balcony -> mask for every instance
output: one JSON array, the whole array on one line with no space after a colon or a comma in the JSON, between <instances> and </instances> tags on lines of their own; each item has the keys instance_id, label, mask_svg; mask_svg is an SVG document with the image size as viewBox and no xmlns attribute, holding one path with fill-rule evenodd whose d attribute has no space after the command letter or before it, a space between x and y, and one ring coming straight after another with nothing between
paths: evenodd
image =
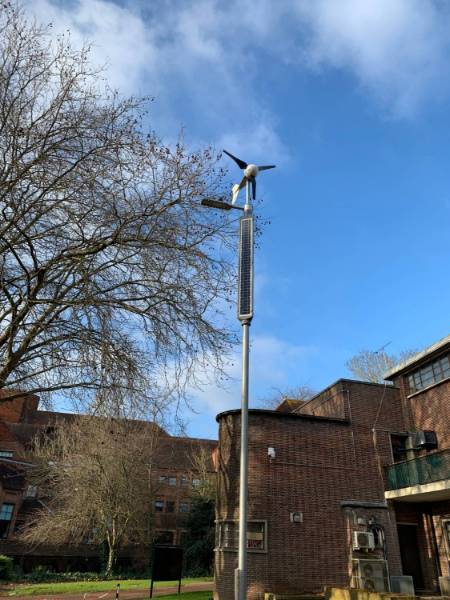
<instances>
[{"instance_id":1,"label":"balcony","mask_svg":"<svg viewBox=\"0 0 450 600\"><path fill-rule=\"evenodd\" d=\"M414 459L396 463L385 468L385 499L409 502L436 501L450 499L450 448Z\"/></svg>"}]
</instances>

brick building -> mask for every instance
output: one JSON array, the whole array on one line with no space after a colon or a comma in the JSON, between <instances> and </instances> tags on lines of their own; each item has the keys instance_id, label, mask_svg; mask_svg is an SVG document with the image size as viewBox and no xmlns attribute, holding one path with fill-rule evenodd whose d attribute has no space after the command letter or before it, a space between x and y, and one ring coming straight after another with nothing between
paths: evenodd
<instances>
[{"instance_id":1,"label":"brick building","mask_svg":"<svg viewBox=\"0 0 450 600\"><path fill-rule=\"evenodd\" d=\"M20 541L17 532L32 510L41 507L39 498L41 492L27 483L27 472L31 465L28 452L33 438L41 431L50 431L60 423L73 419L74 415L38 409L39 397L31 395L24 395L13 400L0 403L0 554L12 555L27 572L37 565L46 565L56 570L96 570L101 567L99 549L88 543L76 546L53 547L45 546L32 547ZM154 498L148 501L154 503L154 533L156 543L178 544L183 542L183 523L190 508L193 489L202 483L201 477L215 477L212 455L217 446L217 441L171 436L159 427L155 464L152 469ZM134 546L122 549L119 559L122 565L142 564L148 557L141 557L142 551ZM194 458L200 451L205 458L202 473L197 472ZM154 424L148 423L149 427L156 428Z\"/></svg>"},{"instance_id":2,"label":"brick building","mask_svg":"<svg viewBox=\"0 0 450 600\"><path fill-rule=\"evenodd\" d=\"M386 384L376 384L340 379L307 402L281 404L278 410L249 410L249 461L248 586L250 599L262 598L264 592L291 593L320 591L325 584L383 590L392 585L409 585L412 580L389 578L412 575L415 589L435 592L449 584L450 493L450 336L390 371ZM215 566L216 596L222 600L234 598L234 570L237 565L240 431L240 410L219 414L217 537Z\"/></svg>"}]
</instances>

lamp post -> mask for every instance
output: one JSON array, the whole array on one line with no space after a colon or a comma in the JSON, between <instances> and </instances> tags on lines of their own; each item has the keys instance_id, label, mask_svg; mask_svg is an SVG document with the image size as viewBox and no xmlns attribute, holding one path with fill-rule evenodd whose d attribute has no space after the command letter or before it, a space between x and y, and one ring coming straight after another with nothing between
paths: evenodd
<instances>
[{"instance_id":1,"label":"lamp post","mask_svg":"<svg viewBox=\"0 0 450 600\"><path fill-rule=\"evenodd\" d=\"M233 203L211 199L202 199L202 205L213 208L228 210L235 209L243 211L240 222L238 289L237 317L242 326L242 371L241 394L241 437L240 460L239 516L238 566L235 572L235 600L246 600L247 592L247 532L248 510L248 407L249 385L249 334L250 326L253 316L253 292L254 270L253 252L254 246L253 240L254 229L251 186L254 200L256 193L256 183L255 178L259 171L275 167L271 165L259 167L253 164L249 165L225 151L244 171L244 176L240 184L233 186ZM246 198L244 207L234 205L239 193L245 184Z\"/></svg>"}]
</instances>

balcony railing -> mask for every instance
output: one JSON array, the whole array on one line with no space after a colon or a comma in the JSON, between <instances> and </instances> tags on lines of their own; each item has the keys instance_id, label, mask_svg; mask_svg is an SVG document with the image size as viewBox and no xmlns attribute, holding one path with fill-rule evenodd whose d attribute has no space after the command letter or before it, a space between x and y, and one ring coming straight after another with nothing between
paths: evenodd
<instances>
[{"instance_id":1,"label":"balcony railing","mask_svg":"<svg viewBox=\"0 0 450 600\"><path fill-rule=\"evenodd\" d=\"M430 454L414 459L396 463L385 468L386 490L393 490L417 485L421 485L447 479L450 479L450 448L442 451Z\"/></svg>"}]
</instances>

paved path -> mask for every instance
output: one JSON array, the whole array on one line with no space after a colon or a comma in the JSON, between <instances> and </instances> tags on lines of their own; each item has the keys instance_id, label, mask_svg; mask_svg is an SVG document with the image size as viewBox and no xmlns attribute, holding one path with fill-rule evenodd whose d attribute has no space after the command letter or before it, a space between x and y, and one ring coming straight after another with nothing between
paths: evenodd
<instances>
[{"instance_id":1,"label":"paved path","mask_svg":"<svg viewBox=\"0 0 450 600\"><path fill-rule=\"evenodd\" d=\"M103 591L101 592L68 594L21 596L16 595L10 596L6 595L4 592L0 592L0 598L8 598L16 600L115 600L116 587L112 581L112 589L108 592ZM136 600L142 598L149 598L149 587L144 588L127 590L120 590L120 600ZM206 591L211 591L211 597L214 585L214 582L200 582L202 583L186 584L181 586L181 592ZM158 596L172 594L176 594L178 590L177 586L173 587L163 587L154 588L153 593L153 597Z\"/></svg>"}]
</instances>

